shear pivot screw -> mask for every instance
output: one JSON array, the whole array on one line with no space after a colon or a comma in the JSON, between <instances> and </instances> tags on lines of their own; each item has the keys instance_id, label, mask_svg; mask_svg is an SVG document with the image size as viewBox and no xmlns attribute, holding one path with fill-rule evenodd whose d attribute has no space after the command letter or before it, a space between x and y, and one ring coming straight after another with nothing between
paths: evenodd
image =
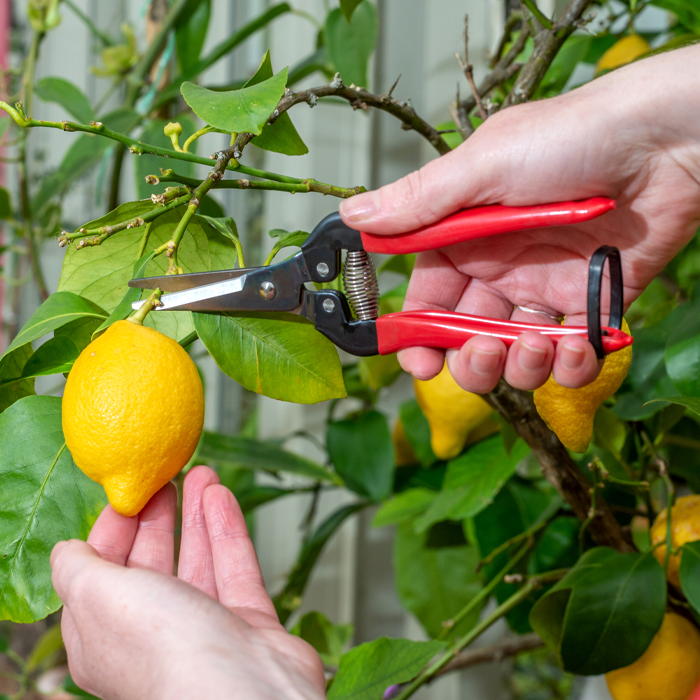
<instances>
[{"instance_id":1,"label":"shear pivot screw","mask_svg":"<svg viewBox=\"0 0 700 700\"><path fill-rule=\"evenodd\" d=\"M276 295L277 291L275 285L269 281L265 281L261 283L259 290L262 297L268 300L273 299Z\"/></svg>"},{"instance_id":2,"label":"shear pivot screw","mask_svg":"<svg viewBox=\"0 0 700 700\"><path fill-rule=\"evenodd\" d=\"M318 264L316 269L319 275L324 277L328 275L330 270L328 264L324 262L322 262Z\"/></svg>"},{"instance_id":3,"label":"shear pivot screw","mask_svg":"<svg viewBox=\"0 0 700 700\"><path fill-rule=\"evenodd\" d=\"M329 313L333 312L335 309L335 303L332 299L328 298L324 300L322 305L324 310Z\"/></svg>"}]
</instances>

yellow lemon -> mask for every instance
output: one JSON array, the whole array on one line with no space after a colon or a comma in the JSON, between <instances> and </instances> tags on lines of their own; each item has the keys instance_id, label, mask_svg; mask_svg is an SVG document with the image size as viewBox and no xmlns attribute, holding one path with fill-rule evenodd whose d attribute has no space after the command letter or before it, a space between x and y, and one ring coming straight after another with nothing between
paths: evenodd
<instances>
[{"instance_id":1,"label":"yellow lemon","mask_svg":"<svg viewBox=\"0 0 700 700\"><path fill-rule=\"evenodd\" d=\"M688 542L700 540L700 495L690 495L678 499L672 509L671 527L673 550ZM650 532L651 541L653 545L665 542L667 525L667 510L665 509L656 518ZM667 577L670 582L680 588L679 568L682 554L670 555L667 573ZM654 554L661 564L664 564L666 553L666 545L661 545L654 550Z\"/></svg>"},{"instance_id":2,"label":"yellow lemon","mask_svg":"<svg viewBox=\"0 0 700 700\"><path fill-rule=\"evenodd\" d=\"M604 401L615 393L625 379L631 363L633 347L629 346L606 356L603 366L597 378L591 383L583 387L572 389L563 387L557 383L551 375L545 384L534 391L534 402L539 414L566 447L571 451L582 453L586 451L593 434L593 424L596 411ZM622 330L629 335L630 331L627 322L623 319Z\"/></svg>"},{"instance_id":3,"label":"yellow lemon","mask_svg":"<svg viewBox=\"0 0 700 700\"><path fill-rule=\"evenodd\" d=\"M611 70L627 64L633 61L644 54L649 52L652 49L644 38L636 34L624 36L605 52L598 62L595 72L599 73L605 70Z\"/></svg>"},{"instance_id":4,"label":"yellow lemon","mask_svg":"<svg viewBox=\"0 0 700 700\"><path fill-rule=\"evenodd\" d=\"M76 464L89 477L104 486L108 499L117 512L127 516L136 515L154 494L176 475L186 464L196 449L203 426L204 405L202 384L196 368L190 357L178 343L152 329L130 321L118 321L82 351L69 374L63 397L62 422L66 443Z\"/></svg>"},{"instance_id":5,"label":"yellow lemon","mask_svg":"<svg viewBox=\"0 0 700 700\"><path fill-rule=\"evenodd\" d=\"M614 700L687 700L700 679L700 631L685 618L674 613L666 613L662 626L643 655L631 665L606 674L607 685Z\"/></svg>"},{"instance_id":6,"label":"yellow lemon","mask_svg":"<svg viewBox=\"0 0 700 700\"><path fill-rule=\"evenodd\" d=\"M396 420L392 434L392 439L394 447L395 461L397 467L418 464L419 461L407 436L405 429L401 420Z\"/></svg>"},{"instance_id":7,"label":"yellow lemon","mask_svg":"<svg viewBox=\"0 0 700 700\"><path fill-rule=\"evenodd\" d=\"M456 457L468 442L472 433L492 417L492 409L481 396L463 390L454 380L445 364L441 372L431 380L424 381L414 380L414 387L417 400L429 424L431 433L431 446L434 453L439 459L446 460ZM499 429L496 421L490 421L486 432L478 437L482 437Z\"/></svg>"}]
</instances>

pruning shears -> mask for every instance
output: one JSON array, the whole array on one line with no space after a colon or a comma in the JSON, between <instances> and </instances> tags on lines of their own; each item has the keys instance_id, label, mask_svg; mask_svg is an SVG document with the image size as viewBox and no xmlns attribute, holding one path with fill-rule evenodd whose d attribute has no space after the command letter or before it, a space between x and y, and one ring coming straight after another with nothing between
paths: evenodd
<instances>
[{"instance_id":1,"label":"pruning shears","mask_svg":"<svg viewBox=\"0 0 700 700\"><path fill-rule=\"evenodd\" d=\"M369 253L417 253L498 234L536 228L576 224L601 216L615 207L615 201L602 197L595 197L588 200L522 207L494 205L463 210L435 224L405 234L384 236L354 230L345 225L337 213L327 216L315 228L296 255L282 262L268 266L134 279L129 282L130 287L163 290L161 305L156 310L184 310L202 312L291 312L305 317L338 347L356 356L383 355L416 346L450 349L459 347L476 334L498 337L509 346L525 331L533 330L549 336L554 343L569 335L582 335L592 343L599 358L630 345L634 339L620 330L623 310L622 273L619 250L609 246L599 247L590 260L588 285L588 327L540 325L443 311L413 311L390 313L379 317L379 293L377 279ZM609 326L600 327L600 299L603 270L606 258L609 262L611 291ZM308 289L305 284L330 282L342 274L346 294L332 289ZM131 305L137 310L145 302L139 301ZM342 265L342 251L347 251Z\"/></svg>"}]
</instances>

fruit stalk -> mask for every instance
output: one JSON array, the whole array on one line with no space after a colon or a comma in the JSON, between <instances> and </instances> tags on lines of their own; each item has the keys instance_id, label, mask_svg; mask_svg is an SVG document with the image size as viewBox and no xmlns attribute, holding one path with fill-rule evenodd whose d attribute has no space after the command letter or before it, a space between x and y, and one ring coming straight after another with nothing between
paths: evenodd
<instances>
[{"instance_id":1,"label":"fruit stalk","mask_svg":"<svg viewBox=\"0 0 700 700\"><path fill-rule=\"evenodd\" d=\"M160 289L156 289L146 300L138 310L131 316L127 320L138 325L142 326L145 319L149 312L161 305L160 298L163 292Z\"/></svg>"}]
</instances>

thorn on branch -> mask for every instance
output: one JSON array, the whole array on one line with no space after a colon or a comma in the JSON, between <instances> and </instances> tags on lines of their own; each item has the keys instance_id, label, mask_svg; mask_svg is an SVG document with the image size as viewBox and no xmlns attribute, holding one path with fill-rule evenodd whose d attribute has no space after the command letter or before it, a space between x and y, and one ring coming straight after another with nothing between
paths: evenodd
<instances>
[{"instance_id":1,"label":"thorn on branch","mask_svg":"<svg viewBox=\"0 0 700 700\"><path fill-rule=\"evenodd\" d=\"M337 72L334 77L330 84L330 87L337 90L345 86L341 78L340 73Z\"/></svg>"},{"instance_id":2,"label":"thorn on branch","mask_svg":"<svg viewBox=\"0 0 700 700\"><path fill-rule=\"evenodd\" d=\"M387 98L385 99L391 98L393 92L397 86L403 74L399 74L390 89L383 98Z\"/></svg>"}]
</instances>

